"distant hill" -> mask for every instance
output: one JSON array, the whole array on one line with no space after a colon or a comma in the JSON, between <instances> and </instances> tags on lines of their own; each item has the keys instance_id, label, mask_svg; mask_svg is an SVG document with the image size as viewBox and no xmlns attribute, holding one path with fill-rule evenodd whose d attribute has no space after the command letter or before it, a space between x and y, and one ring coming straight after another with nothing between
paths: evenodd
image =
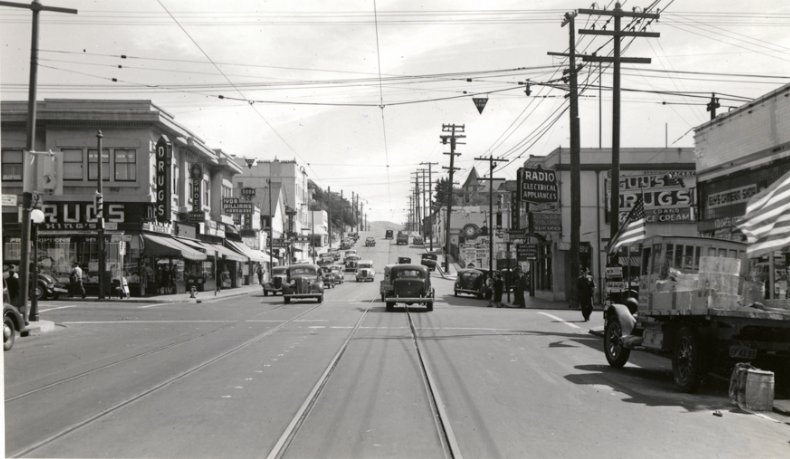
<instances>
[{"instance_id":1,"label":"distant hill","mask_svg":"<svg viewBox=\"0 0 790 459\"><path fill-rule=\"evenodd\" d=\"M368 222L372 232L384 232L388 230L398 231L403 229L403 224L399 224L391 222L385 221L376 221L374 222Z\"/></svg>"}]
</instances>

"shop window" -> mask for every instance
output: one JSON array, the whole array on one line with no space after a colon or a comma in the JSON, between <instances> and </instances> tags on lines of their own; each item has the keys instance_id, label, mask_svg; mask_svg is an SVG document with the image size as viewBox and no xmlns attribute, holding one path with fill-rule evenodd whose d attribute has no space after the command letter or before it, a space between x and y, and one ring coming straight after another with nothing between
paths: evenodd
<instances>
[{"instance_id":1,"label":"shop window","mask_svg":"<svg viewBox=\"0 0 790 459\"><path fill-rule=\"evenodd\" d=\"M88 150L88 155L89 173L88 180L97 180L98 173L97 154L97 150L93 149L94 150ZM110 154L108 149L102 149L102 177L103 181L110 181Z\"/></svg>"},{"instance_id":2,"label":"shop window","mask_svg":"<svg viewBox=\"0 0 790 459\"><path fill-rule=\"evenodd\" d=\"M682 269L683 267L682 263L683 257L683 246L681 245L677 245L676 248L674 256L674 264L673 266L678 269Z\"/></svg>"},{"instance_id":3,"label":"shop window","mask_svg":"<svg viewBox=\"0 0 790 459\"><path fill-rule=\"evenodd\" d=\"M688 245L685 248L685 252L684 256L683 267L688 269L697 270L698 266L694 257L695 248L699 249L694 246Z\"/></svg>"},{"instance_id":4,"label":"shop window","mask_svg":"<svg viewBox=\"0 0 790 459\"><path fill-rule=\"evenodd\" d=\"M136 181L136 150L126 150L116 149L114 152L115 181Z\"/></svg>"},{"instance_id":5,"label":"shop window","mask_svg":"<svg viewBox=\"0 0 790 459\"><path fill-rule=\"evenodd\" d=\"M19 181L23 180L23 152L16 150L7 150L2 152L2 181Z\"/></svg>"},{"instance_id":6,"label":"shop window","mask_svg":"<svg viewBox=\"0 0 790 459\"><path fill-rule=\"evenodd\" d=\"M203 180L203 205L206 206L210 206L210 194L209 183L207 180Z\"/></svg>"},{"instance_id":7,"label":"shop window","mask_svg":"<svg viewBox=\"0 0 790 459\"><path fill-rule=\"evenodd\" d=\"M187 204L191 204L193 203L193 199L192 198L194 190L193 186L193 182L191 180L187 182Z\"/></svg>"},{"instance_id":8,"label":"shop window","mask_svg":"<svg viewBox=\"0 0 790 459\"><path fill-rule=\"evenodd\" d=\"M82 149L62 149L63 157L63 179L67 181L82 181L84 178L84 157Z\"/></svg>"}]
</instances>

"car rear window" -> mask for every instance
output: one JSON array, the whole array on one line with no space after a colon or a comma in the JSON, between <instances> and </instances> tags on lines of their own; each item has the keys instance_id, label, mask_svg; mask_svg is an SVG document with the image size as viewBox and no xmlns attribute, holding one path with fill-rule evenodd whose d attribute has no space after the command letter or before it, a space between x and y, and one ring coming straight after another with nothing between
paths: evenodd
<instances>
[{"instance_id":1,"label":"car rear window","mask_svg":"<svg viewBox=\"0 0 790 459\"><path fill-rule=\"evenodd\" d=\"M420 271L418 270L401 270L397 272L397 278L420 278Z\"/></svg>"}]
</instances>

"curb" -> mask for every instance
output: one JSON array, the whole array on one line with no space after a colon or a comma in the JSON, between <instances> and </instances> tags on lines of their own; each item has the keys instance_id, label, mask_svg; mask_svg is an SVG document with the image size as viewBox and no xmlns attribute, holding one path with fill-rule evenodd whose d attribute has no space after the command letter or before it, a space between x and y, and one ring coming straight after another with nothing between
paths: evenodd
<instances>
[{"instance_id":1,"label":"curb","mask_svg":"<svg viewBox=\"0 0 790 459\"><path fill-rule=\"evenodd\" d=\"M189 293L176 294L170 295L166 298L158 297L138 297L126 299L112 298L107 298L100 300L97 298L86 298L84 301L108 303L199 303L208 301L254 294L261 289L257 287L254 291L252 289L214 296L209 292L198 292L196 295L202 294L207 296L193 298L189 298ZM61 302L79 301L79 298L73 298L63 297L56 300L49 300ZM182 297L183 294L187 297Z\"/></svg>"}]
</instances>

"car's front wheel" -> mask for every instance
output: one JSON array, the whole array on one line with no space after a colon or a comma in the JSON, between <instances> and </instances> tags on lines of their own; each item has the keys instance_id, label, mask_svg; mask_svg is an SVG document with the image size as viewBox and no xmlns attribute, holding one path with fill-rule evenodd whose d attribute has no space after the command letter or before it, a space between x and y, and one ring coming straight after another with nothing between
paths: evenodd
<instances>
[{"instance_id":1,"label":"car's front wheel","mask_svg":"<svg viewBox=\"0 0 790 459\"><path fill-rule=\"evenodd\" d=\"M10 350L13 346L15 340L15 336L16 332L13 321L7 314L4 318L3 329L4 347L4 351Z\"/></svg>"},{"instance_id":2,"label":"car's front wheel","mask_svg":"<svg viewBox=\"0 0 790 459\"><path fill-rule=\"evenodd\" d=\"M691 327L686 326L681 329L678 334L678 338L673 353L672 367L674 380L680 391L684 393L694 393L700 386L703 374L702 367L702 344L698 333Z\"/></svg>"},{"instance_id":3,"label":"car's front wheel","mask_svg":"<svg viewBox=\"0 0 790 459\"><path fill-rule=\"evenodd\" d=\"M621 340L622 334L622 328L618 319L615 317L610 318L605 330L604 341L604 348L607 361L613 368L622 368L628 360L630 353L630 349L626 349L623 345Z\"/></svg>"}]
</instances>

